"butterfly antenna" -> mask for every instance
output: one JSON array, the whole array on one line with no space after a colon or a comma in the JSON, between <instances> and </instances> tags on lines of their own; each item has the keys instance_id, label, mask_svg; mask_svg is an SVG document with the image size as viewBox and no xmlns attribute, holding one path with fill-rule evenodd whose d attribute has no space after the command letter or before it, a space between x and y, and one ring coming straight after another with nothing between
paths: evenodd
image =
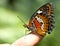
<instances>
[{"instance_id":1,"label":"butterfly antenna","mask_svg":"<svg viewBox=\"0 0 60 46\"><path fill-rule=\"evenodd\" d=\"M18 16L17 17L25 24L22 26L27 27L26 23ZM27 34L27 30L25 30L25 36Z\"/></svg>"},{"instance_id":2,"label":"butterfly antenna","mask_svg":"<svg viewBox=\"0 0 60 46\"><path fill-rule=\"evenodd\" d=\"M22 26L26 27L27 26L25 22L18 16L17 17L25 24Z\"/></svg>"}]
</instances>

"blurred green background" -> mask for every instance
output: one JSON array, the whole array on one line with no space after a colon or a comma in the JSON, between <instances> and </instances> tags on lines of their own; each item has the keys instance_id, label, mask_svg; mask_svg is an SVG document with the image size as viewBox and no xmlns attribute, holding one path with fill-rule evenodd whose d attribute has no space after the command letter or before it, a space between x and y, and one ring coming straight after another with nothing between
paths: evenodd
<instances>
[{"instance_id":1,"label":"blurred green background","mask_svg":"<svg viewBox=\"0 0 60 46\"><path fill-rule=\"evenodd\" d=\"M59 17L60 9L60 0L0 0L0 43L12 43L19 38L25 35L25 30L26 30L23 26L24 23L16 16L20 16L21 19L27 24L28 24L30 18L35 11L41 6L49 2L52 2L54 6L54 10L55 22L55 27L53 31L50 35L47 34L41 42L36 45L39 46L60 46L60 30L59 32L60 28L59 29L60 25L60 15Z\"/></svg>"}]
</instances>

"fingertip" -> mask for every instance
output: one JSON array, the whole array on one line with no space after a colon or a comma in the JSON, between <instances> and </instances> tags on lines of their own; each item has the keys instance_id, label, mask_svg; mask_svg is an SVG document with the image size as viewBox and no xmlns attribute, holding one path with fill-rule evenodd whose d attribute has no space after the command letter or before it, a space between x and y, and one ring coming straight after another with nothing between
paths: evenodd
<instances>
[{"instance_id":1,"label":"fingertip","mask_svg":"<svg viewBox=\"0 0 60 46\"><path fill-rule=\"evenodd\" d=\"M29 46L29 44L32 45L36 44L40 39L39 37L33 34L30 34L24 37L24 42L28 44Z\"/></svg>"},{"instance_id":2,"label":"fingertip","mask_svg":"<svg viewBox=\"0 0 60 46\"><path fill-rule=\"evenodd\" d=\"M30 35L25 35L25 36L19 39L12 44L12 46L33 46L38 43L41 39L41 38L34 34L28 34Z\"/></svg>"}]
</instances>

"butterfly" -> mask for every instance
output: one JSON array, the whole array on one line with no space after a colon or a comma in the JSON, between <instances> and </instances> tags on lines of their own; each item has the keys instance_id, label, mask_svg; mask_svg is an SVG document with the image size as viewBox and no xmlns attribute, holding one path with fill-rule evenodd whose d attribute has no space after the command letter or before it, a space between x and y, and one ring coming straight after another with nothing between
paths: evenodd
<instances>
[{"instance_id":1,"label":"butterfly","mask_svg":"<svg viewBox=\"0 0 60 46\"><path fill-rule=\"evenodd\" d=\"M46 33L50 34L52 30L54 27L54 21L53 8L52 3L46 3L46 4L39 8L31 17L27 26L25 23L24 27L28 28L28 30L29 30L43 36L45 36Z\"/></svg>"}]
</instances>

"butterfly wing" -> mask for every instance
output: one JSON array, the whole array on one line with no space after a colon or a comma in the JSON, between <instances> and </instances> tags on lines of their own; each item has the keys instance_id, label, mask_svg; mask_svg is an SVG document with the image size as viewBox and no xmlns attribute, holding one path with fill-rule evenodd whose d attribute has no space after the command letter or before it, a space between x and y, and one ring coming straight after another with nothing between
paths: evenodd
<instances>
[{"instance_id":1,"label":"butterfly wing","mask_svg":"<svg viewBox=\"0 0 60 46\"><path fill-rule=\"evenodd\" d=\"M54 22L53 9L52 3L48 3L44 5L37 10L32 16L29 22L28 26L30 30L38 33L38 34L45 35L47 31L49 34L52 30L54 26Z\"/></svg>"},{"instance_id":2,"label":"butterfly wing","mask_svg":"<svg viewBox=\"0 0 60 46\"><path fill-rule=\"evenodd\" d=\"M49 21L48 32L49 34L51 32L54 27L54 18L53 11L53 7L52 3L48 3L46 4L39 9L44 12L42 13L46 15L46 16L49 20L47 21Z\"/></svg>"}]
</instances>

